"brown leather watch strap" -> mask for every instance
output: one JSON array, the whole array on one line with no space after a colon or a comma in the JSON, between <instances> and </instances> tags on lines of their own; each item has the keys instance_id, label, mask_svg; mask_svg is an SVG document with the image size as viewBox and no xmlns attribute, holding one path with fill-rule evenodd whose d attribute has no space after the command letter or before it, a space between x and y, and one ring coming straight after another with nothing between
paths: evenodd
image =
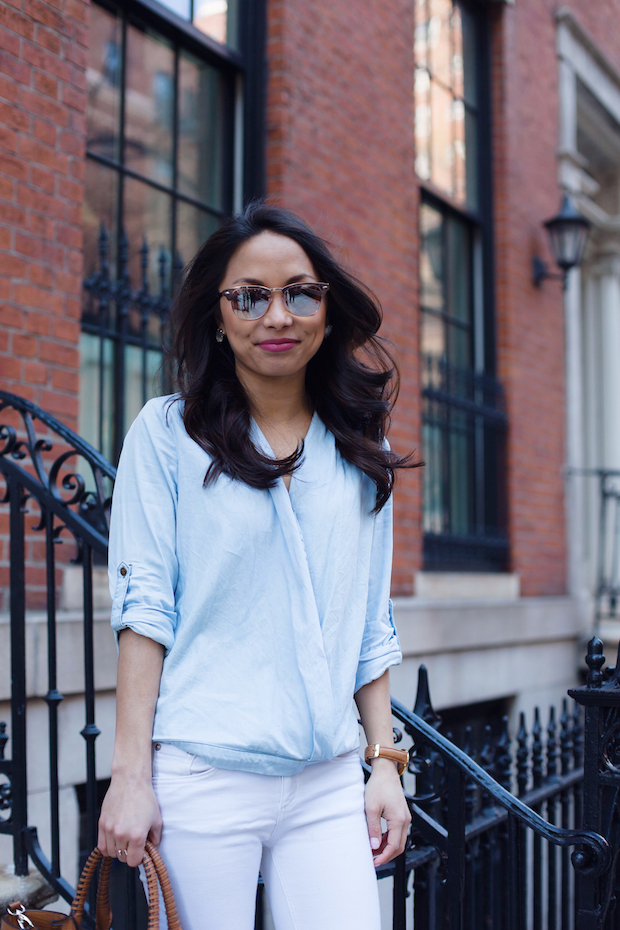
<instances>
[{"instance_id":1,"label":"brown leather watch strap","mask_svg":"<svg viewBox=\"0 0 620 930\"><path fill-rule=\"evenodd\" d=\"M384 747L379 744L371 744L366 747L364 755L365 760L368 764L373 758L387 758L397 763L399 777L402 776L409 762L409 755L407 750L390 747Z\"/></svg>"}]
</instances>

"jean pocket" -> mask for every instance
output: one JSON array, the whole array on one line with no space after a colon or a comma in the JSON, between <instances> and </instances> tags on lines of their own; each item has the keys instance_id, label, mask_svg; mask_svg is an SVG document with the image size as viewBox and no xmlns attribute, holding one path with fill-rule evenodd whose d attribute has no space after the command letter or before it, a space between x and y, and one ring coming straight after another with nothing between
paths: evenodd
<instances>
[{"instance_id":1,"label":"jean pocket","mask_svg":"<svg viewBox=\"0 0 620 930\"><path fill-rule=\"evenodd\" d=\"M198 755L194 755L191 759L190 764L189 774L193 776L198 775L204 776L212 774L218 770L213 766L207 763L205 759Z\"/></svg>"}]
</instances>

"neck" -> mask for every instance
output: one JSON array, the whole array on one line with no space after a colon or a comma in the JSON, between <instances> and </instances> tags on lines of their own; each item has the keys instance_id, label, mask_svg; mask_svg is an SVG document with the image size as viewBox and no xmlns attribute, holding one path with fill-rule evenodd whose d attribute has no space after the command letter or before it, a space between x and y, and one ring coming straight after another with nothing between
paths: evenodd
<instances>
[{"instance_id":1,"label":"neck","mask_svg":"<svg viewBox=\"0 0 620 930\"><path fill-rule=\"evenodd\" d=\"M252 414L257 421L284 426L312 415L312 408L305 389L305 370L290 376L263 378L253 372L241 371L237 367L237 375L249 399Z\"/></svg>"}]
</instances>

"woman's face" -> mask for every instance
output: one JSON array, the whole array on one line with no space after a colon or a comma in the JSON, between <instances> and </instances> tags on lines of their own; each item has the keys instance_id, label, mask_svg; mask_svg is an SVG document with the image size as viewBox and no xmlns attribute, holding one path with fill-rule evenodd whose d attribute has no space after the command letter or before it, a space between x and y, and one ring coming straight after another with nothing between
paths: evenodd
<instances>
[{"instance_id":1,"label":"woman's face","mask_svg":"<svg viewBox=\"0 0 620 930\"><path fill-rule=\"evenodd\" d=\"M325 335L326 315L325 298L313 315L302 317L291 314L283 300L282 293L273 294L267 313L258 320L244 320L235 315L230 302L224 297L220 298L221 327L234 353L238 377L243 381L244 375L279 378L303 374L308 363L318 350ZM250 284L273 288L295 283L318 281L312 264L300 245L288 237L266 231L245 242L232 256L219 290Z\"/></svg>"}]
</instances>

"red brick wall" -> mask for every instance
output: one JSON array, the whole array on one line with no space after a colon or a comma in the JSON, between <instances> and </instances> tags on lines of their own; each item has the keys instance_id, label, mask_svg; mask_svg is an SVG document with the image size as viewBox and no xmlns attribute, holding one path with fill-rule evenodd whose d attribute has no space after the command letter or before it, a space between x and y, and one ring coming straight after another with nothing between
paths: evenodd
<instances>
[{"instance_id":1,"label":"red brick wall","mask_svg":"<svg viewBox=\"0 0 620 930\"><path fill-rule=\"evenodd\" d=\"M506 391L510 429L509 438L508 496L512 567L521 574L522 592L527 595L564 593L565 587L565 531L562 469L565 451L564 363L564 322L561 283L547 280L540 289L534 288L531 278L531 256L537 253L550 260L542 222L558 210L559 200L556 153L558 134L558 68L555 50L555 25L548 5L528 0L517 8L504 8L496 17L493 84L494 92L498 369Z\"/></svg>"},{"instance_id":2,"label":"red brick wall","mask_svg":"<svg viewBox=\"0 0 620 930\"><path fill-rule=\"evenodd\" d=\"M553 267L543 222L558 211L560 200L557 161L559 133L559 74L556 50L556 4L550 0L521 0L516 6L499 8L494 15L493 44L493 95L495 176L498 352L500 377L506 388L510 429L509 458L509 511L513 570L520 572L524 595L562 594L566 589L566 552L563 469L565 454L564 310L561 282L548 280L537 290L531 281L531 258L538 253ZM620 67L620 47L616 25L620 11L619 0L603 0L594 4L580 2L571 5L582 25L592 34L598 46Z\"/></svg>"},{"instance_id":3,"label":"red brick wall","mask_svg":"<svg viewBox=\"0 0 620 930\"><path fill-rule=\"evenodd\" d=\"M28 397L75 428L78 402L78 353L82 256L82 210L84 166L86 61L88 4L82 0L0 0L0 387Z\"/></svg>"},{"instance_id":4,"label":"red brick wall","mask_svg":"<svg viewBox=\"0 0 620 930\"><path fill-rule=\"evenodd\" d=\"M79 378L80 297L82 270L82 210L84 165L87 16L88 4L81 0L0 0L0 388L28 397L75 429L77 425ZM28 606L39 607L45 604L44 542L29 529L36 520L36 506L30 507L33 518L26 517L26 539ZM0 610L8 608L8 507L3 507L0 516ZM58 559L70 558L69 547L63 547Z\"/></svg>"},{"instance_id":5,"label":"red brick wall","mask_svg":"<svg viewBox=\"0 0 620 930\"><path fill-rule=\"evenodd\" d=\"M386 320L381 331L397 345L402 373L402 386L390 433L391 444L401 453L420 446L419 413L417 279L417 192L414 180L412 87L413 71L413 4L408 0L388 4L353 4L346 0L270 0L268 43L269 68L267 171L269 197L296 211L331 242L343 261L376 292L383 306ZM394 593L411 595L414 570L420 566L420 469L400 477L396 499Z\"/></svg>"},{"instance_id":6,"label":"red brick wall","mask_svg":"<svg viewBox=\"0 0 620 930\"><path fill-rule=\"evenodd\" d=\"M420 443L417 362L417 304L410 291L416 280L417 192L413 169L412 96L412 2L355 7L343 0L306 3L301 0L270 0L269 11L268 193L299 212L339 246L346 261L379 294L385 309L385 332L398 344L403 370L403 392L396 408L392 436L399 451ZM563 469L565 450L564 317L561 284L547 280L539 290L531 282L531 258L536 252L551 261L542 222L558 209L557 156L559 107L554 0L521 0L517 5L492 7L492 69L498 374L506 389L509 420L508 498L512 569L520 574L524 595L553 595L566 591L566 539ZM420 473L401 480L397 501L394 592L409 594L414 572L420 565ZM578 0L580 21L614 60L620 59L620 48L614 27L620 8L620 0L589 4Z\"/></svg>"}]
</instances>

